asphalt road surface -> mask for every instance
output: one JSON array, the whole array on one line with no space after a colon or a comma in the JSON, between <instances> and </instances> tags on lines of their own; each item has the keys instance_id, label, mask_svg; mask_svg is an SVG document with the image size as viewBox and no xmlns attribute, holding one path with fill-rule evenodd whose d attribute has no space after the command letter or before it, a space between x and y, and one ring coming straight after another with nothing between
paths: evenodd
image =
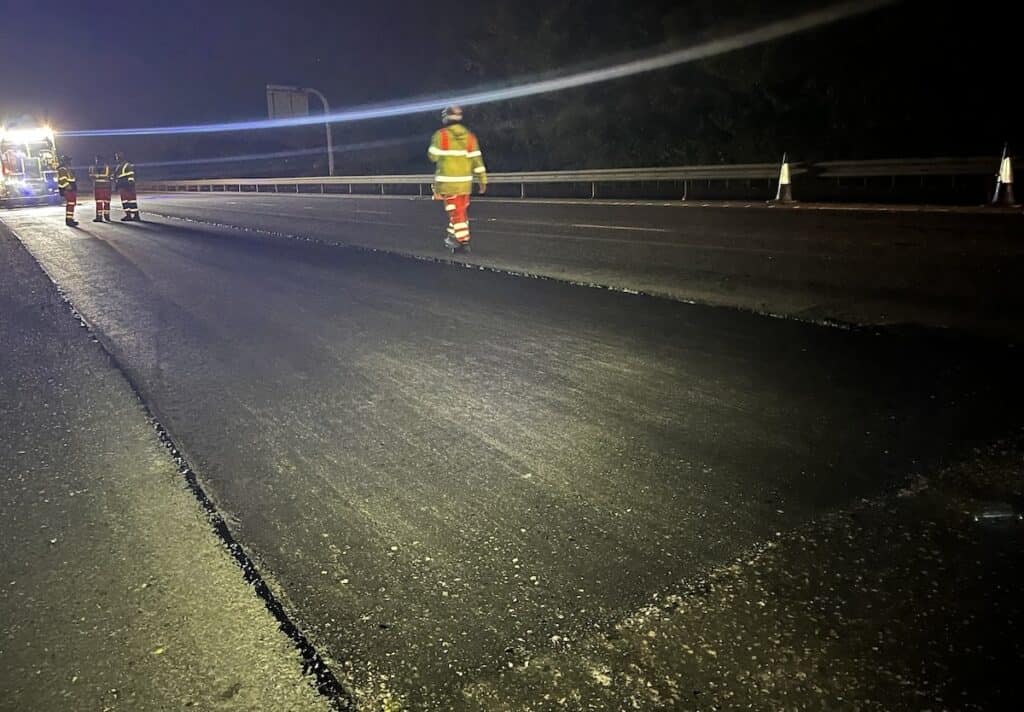
<instances>
[{"instance_id":1,"label":"asphalt road surface","mask_svg":"<svg viewBox=\"0 0 1024 712\"><path fill-rule=\"evenodd\" d=\"M304 630L363 701L431 709L472 707L466 692L541 653L572 656L573 644L608 630L659 595L672 593L702 571L850 503L902 487L915 472L961 458L973 444L1005 433L1019 421L1019 356L1009 347L920 330L845 330L660 299L157 217L152 210L210 220L210 204L177 197L142 204L146 224L63 226L55 209L13 211L2 216L92 326L186 454L233 529ZM351 229L370 236L365 219L346 224L300 202L262 206L245 196L219 219L279 232L290 226L329 231L342 242ZM350 209L371 211L383 246L411 220L398 201L365 201ZM416 237L442 258L439 233ZM488 233L478 230L478 258L486 257Z\"/></svg>"},{"instance_id":2,"label":"asphalt road surface","mask_svg":"<svg viewBox=\"0 0 1024 712\"><path fill-rule=\"evenodd\" d=\"M173 459L158 439L121 371L71 313L53 285L22 245L0 225L0 582L0 712L144 712L194 709L221 712L330 712L330 705L303 673L315 659L302 656L249 584L188 489Z\"/></svg>"},{"instance_id":3,"label":"asphalt road surface","mask_svg":"<svg viewBox=\"0 0 1024 712\"><path fill-rule=\"evenodd\" d=\"M1018 340L1024 329L1024 215L1020 211L936 210L909 211L898 208L867 210L828 209L833 206L774 208L764 205L713 207L676 203L635 204L612 201L525 201L475 199L470 214L475 241L473 254L456 260L504 269L767 313L783 314L810 321L832 320L857 324L915 324L967 330ZM430 257L437 256L443 213L438 203L423 199L251 193L146 195L146 211Z\"/></svg>"}]
</instances>

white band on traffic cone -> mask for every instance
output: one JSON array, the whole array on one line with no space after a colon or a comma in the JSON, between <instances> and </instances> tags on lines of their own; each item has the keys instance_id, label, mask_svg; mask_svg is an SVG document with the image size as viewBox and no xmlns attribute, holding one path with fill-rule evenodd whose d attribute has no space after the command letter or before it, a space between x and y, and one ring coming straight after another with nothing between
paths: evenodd
<instances>
[{"instance_id":1,"label":"white band on traffic cone","mask_svg":"<svg viewBox=\"0 0 1024 712\"><path fill-rule=\"evenodd\" d=\"M1003 184L1012 184L1013 182L1012 162L1009 156L1005 156L1001 163L999 175L999 182Z\"/></svg>"},{"instance_id":2,"label":"white band on traffic cone","mask_svg":"<svg viewBox=\"0 0 1024 712\"><path fill-rule=\"evenodd\" d=\"M793 202L791 182L790 169L786 154L784 155L780 170L778 186L775 202L782 202L784 203Z\"/></svg>"},{"instance_id":3,"label":"white band on traffic cone","mask_svg":"<svg viewBox=\"0 0 1024 712\"><path fill-rule=\"evenodd\" d=\"M1013 187L1013 181L1012 160L1008 151L1008 147L1005 147L998 174L994 193L991 202L993 206L1016 207L1018 204L1015 198Z\"/></svg>"}]
</instances>

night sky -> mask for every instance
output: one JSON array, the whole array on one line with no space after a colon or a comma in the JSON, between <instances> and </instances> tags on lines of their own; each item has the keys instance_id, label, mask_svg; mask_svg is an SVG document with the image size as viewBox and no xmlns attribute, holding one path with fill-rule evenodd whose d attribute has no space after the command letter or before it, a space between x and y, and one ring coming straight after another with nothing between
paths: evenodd
<instances>
[{"instance_id":1,"label":"night sky","mask_svg":"<svg viewBox=\"0 0 1024 712\"><path fill-rule=\"evenodd\" d=\"M323 90L336 108L464 89L482 81L505 82L528 73L593 63L655 46L668 46L786 16L793 8L822 6L805 0L766 5L750 0L634 0L527 0L448 7L424 2L279 2L228 0L107 4L98 14L85 2L1 2L2 21L0 119L11 123L31 116L64 130L218 122L266 117L265 84L299 84ZM571 94L509 102L509 109L472 113L477 131L493 146L503 127L521 127L492 163L497 168L571 168L594 162L611 165L764 160L785 149L810 157L855 158L912 155L954 155L998 150L1020 125L1017 59L1021 53L1001 24L999 7L957 8L952 3L909 2L708 66L706 70L679 68ZM125 148L138 160L224 155L318 145L316 130L207 136L63 141L62 148L79 156ZM406 138L428 132L437 123L434 115L337 128L336 143ZM625 120L666 148L661 154L648 151L614 128ZM381 170L415 168L421 151L412 151L407 165L400 160L409 147L393 150ZM516 39L508 40L497 16L519 22ZM577 139L581 143L550 152L546 146ZM373 163L351 163L352 170L375 170ZM546 124L530 134L523 123Z\"/></svg>"},{"instance_id":2,"label":"night sky","mask_svg":"<svg viewBox=\"0 0 1024 712\"><path fill-rule=\"evenodd\" d=\"M104 4L102 13L94 13L89 2L5 2L0 67L21 67L23 73L3 74L3 114L27 113L48 115L56 127L87 128L193 122L260 117L265 110L264 88L267 83L303 83L319 89L336 101L382 98L413 91L417 84L416 68L430 61L431 35L426 26L428 4L411 2L268 2L233 0L203 0L147 1ZM32 31L14 32L11 18ZM56 51L40 51L39 36Z\"/></svg>"},{"instance_id":3,"label":"night sky","mask_svg":"<svg viewBox=\"0 0 1024 712\"><path fill-rule=\"evenodd\" d=\"M4 2L4 41L0 47L0 67L20 67L21 72L3 75L0 120L15 121L38 117L60 130L215 122L266 117L265 85L269 83L308 85L323 91L336 106L409 95L417 90L417 68L428 62L434 49L427 23L428 4L409 2L267 2L235 0L139 1L122 10L119 4L105 4L98 14L83 2ZM243 153L245 147L211 151L211 137L179 137L159 139L62 140L60 149L77 154L78 162L100 150L109 156L116 147L144 158L177 157L174 147L187 147L184 153ZM253 140L253 135L236 134L216 140L230 146ZM21 27L46 29L12 33L13 17ZM38 37L45 38L48 51L41 51Z\"/></svg>"}]
</instances>

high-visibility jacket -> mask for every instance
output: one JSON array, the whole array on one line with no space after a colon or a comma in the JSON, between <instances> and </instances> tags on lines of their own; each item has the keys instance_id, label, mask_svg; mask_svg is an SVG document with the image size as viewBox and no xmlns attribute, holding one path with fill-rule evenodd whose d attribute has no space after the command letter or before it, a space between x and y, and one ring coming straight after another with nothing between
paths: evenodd
<instances>
[{"instance_id":1,"label":"high-visibility jacket","mask_svg":"<svg viewBox=\"0 0 1024 712\"><path fill-rule=\"evenodd\" d=\"M77 190L77 180L73 170L70 166L59 166L57 171L58 187L61 191L69 189L73 190Z\"/></svg>"},{"instance_id":2,"label":"high-visibility jacket","mask_svg":"<svg viewBox=\"0 0 1024 712\"><path fill-rule=\"evenodd\" d=\"M442 196L469 195L475 177L483 187L487 185L487 175L479 143L475 135L461 124L454 124L441 129L434 133L428 152L429 159L436 163L434 186L435 192Z\"/></svg>"},{"instance_id":3,"label":"high-visibility jacket","mask_svg":"<svg viewBox=\"0 0 1024 712\"><path fill-rule=\"evenodd\" d=\"M110 165L106 164L95 165L90 168L89 175L95 186L103 188L110 186L112 177Z\"/></svg>"},{"instance_id":4,"label":"high-visibility jacket","mask_svg":"<svg viewBox=\"0 0 1024 712\"><path fill-rule=\"evenodd\" d=\"M130 162L124 161L115 167L114 177L116 182L119 187L126 187L130 186L134 187L135 181L135 173L134 166Z\"/></svg>"}]
</instances>

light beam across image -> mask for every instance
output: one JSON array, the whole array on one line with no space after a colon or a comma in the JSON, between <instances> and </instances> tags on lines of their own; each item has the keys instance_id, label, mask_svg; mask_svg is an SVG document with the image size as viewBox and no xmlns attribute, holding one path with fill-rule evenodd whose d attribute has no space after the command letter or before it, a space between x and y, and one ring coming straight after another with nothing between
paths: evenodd
<instances>
[{"instance_id":1,"label":"light beam across image","mask_svg":"<svg viewBox=\"0 0 1024 712\"><path fill-rule=\"evenodd\" d=\"M766 43L831 24L894 4L899 0L858 0L838 4L768 24L727 37L710 40L684 48L623 62L615 65L539 79L526 79L505 87L472 89L451 95L422 97L404 101L370 105L318 115L224 123L61 131L61 137L135 136L208 133L261 130L333 123L345 123L407 115L435 111L445 105L478 105L556 92L628 77L697 61Z\"/></svg>"}]
</instances>

